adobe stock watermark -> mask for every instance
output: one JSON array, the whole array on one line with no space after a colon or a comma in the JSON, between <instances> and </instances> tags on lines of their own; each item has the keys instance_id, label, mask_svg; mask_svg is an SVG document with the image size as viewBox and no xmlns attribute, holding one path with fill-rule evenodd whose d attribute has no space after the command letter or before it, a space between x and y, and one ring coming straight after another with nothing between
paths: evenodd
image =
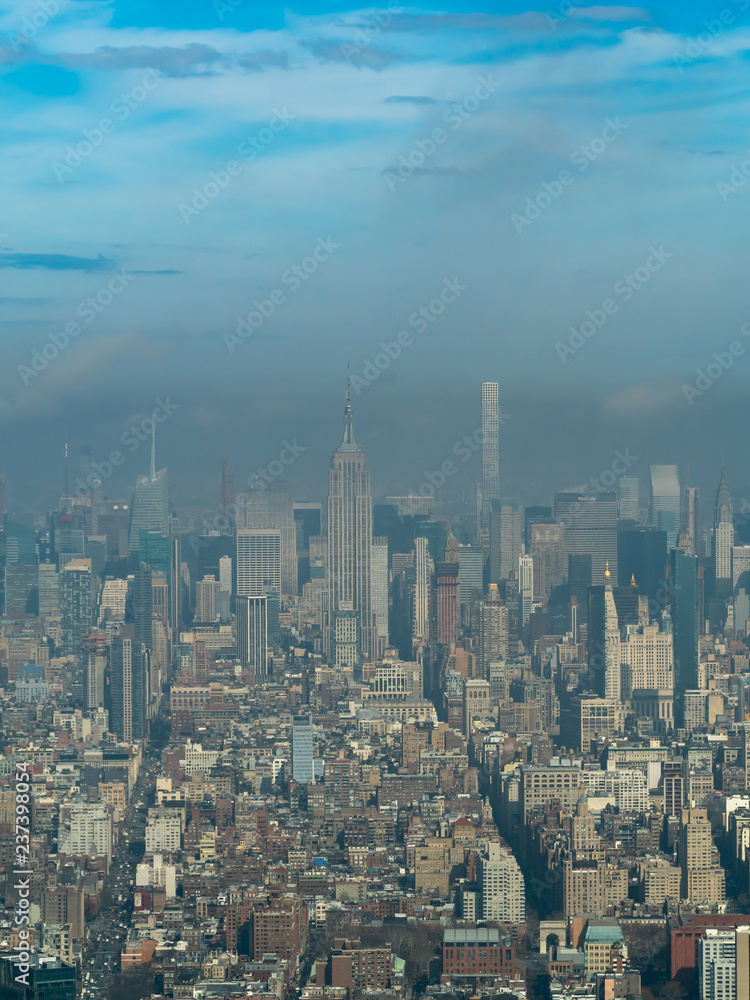
<instances>
[{"instance_id":1,"label":"adobe stock watermark","mask_svg":"<svg viewBox=\"0 0 750 1000\"><path fill-rule=\"evenodd\" d=\"M737 15L731 7L725 7L713 18L706 19L701 23L705 30L690 38L682 51L673 53L672 61L682 72L709 51L726 30L737 22ZM741 12L747 11L750 6L750 0L731 0L734 7Z\"/></svg>"},{"instance_id":2,"label":"adobe stock watermark","mask_svg":"<svg viewBox=\"0 0 750 1000\"><path fill-rule=\"evenodd\" d=\"M451 454L461 461L459 465L451 459L444 460L438 469L424 472L424 479L416 490L409 490L407 497L414 497L414 502L402 501L402 508L405 513L415 515L422 510L417 500L434 496L435 492L443 488L449 479L457 474L461 466L466 464L481 451L483 438L482 428L478 427L470 434L466 434L454 443L451 449ZM505 413L501 410L499 414L499 428L512 419L511 415Z\"/></svg>"},{"instance_id":3,"label":"adobe stock watermark","mask_svg":"<svg viewBox=\"0 0 750 1000\"><path fill-rule=\"evenodd\" d=\"M619 297L619 302L614 298L605 298L600 307L585 312L586 319L579 327L569 326L570 334L566 342L555 342L555 349L563 365L607 324L610 318L619 312L620 306L628 301L651 280L652 276L662 269L667 260L674 256L674 252L667 252L662 244L658 249L652 246L649 251L649 255L642 265L616 282L612 292Z\"/></svg>"},{"instance_id":4,"label":"adobe stock watermark","mask_svg":"<svg viewBox=\"0 0 750 1000\"><path fill-rule=\"evenodd\" d=\"M11 33L6 36L13 51L18 52L36 38L39 33L44 30L48 23L53 18L69 5L70 0L38 0L37 9L30 15L23 19L19 27L20 31Z\"/></svg>"},{"instance_id":5,"label":"adobe stock watermark","mask_svg":"<svg viewBox=\"0 0 750 1000\"><path fill-rule=\"evenodd\" d=\"M400 3L396 3L391 0L385 8L371 9L366 12L368 20L358 28L354 35L351 43L342 43L338 48L346 60L356 64L357 59L390 24L394 14L402 13L403 7Z\"/></svg>"},{"instance_id":6,"label":"adobe stock watermark","mask_svg":"<svg viewBox=\"0 0 750 1000\"><path fill-rule=\"evenodd\" d=\"M562 0L556 10L548 9L545 12L548 24L555 31L565 20L574 9L583 7L588 5L589 0Z\"/></svg>"},{"instance_id":7,"label":"adobe stock watermark","mask_svg":"<svg viewBox=\"0 0 750 1000\"><path fill-rule=\"evenodd\" d=\"M267 297L260 300L255 299L252 304L252 308L246 316L237 316L236 333L224 332L223 338L229 353L233 354L237 347L241 345L269 319L273 316L277 309L286 302L288 293L278 286L270 292ZM328 260L340 246L329 236L325 238L319 237L313 251L299 263L288 269L280 276L280 281L291 293L295 292L316 273L321 264Z\"/></svg>"},{"instance_id":8,"label":"adobe stock watermark","mask_svg":"<svg viewBox=\"0 0 750 1000\"><path fill-rule=\"evenodd\" d=\"M62 330L49 334L48 342L32 351L29 365L19 364L16 369L25 387L43 371L63 352L69 347L73 340L83 332L83 326L92 323L125 289L134 279L134 275L128 273L123 269L113 271L113 278L95 294L81 301L76 308L75 313L82 321L83 325L76 320L68 321Z\"/></svg>"},{"instance_id":9,"label":"adobe stock watermark","mask_svg":"<svg viewBox=\"0 0 750 1000\"><path fill-rule=\"evenodd\" d=\"M409 152L399 157L398 164L387 168L382 173L391 192L395 191L398 185L404 183L420 169L430 157L434 156L438 149L448 141L451 133L439 126L432 129L429 135L414 142ZM442 121L455 132L489 99L502 84L489 74L485 77L480 77L473 92L464 97L462 101L453 103L442 115Z\"/></svg>"},{"instance_id":10,"label":"adobe stock watermark","mask_svg":"<svg viewBox=\"0 0 750 1000\"><path fill-rule=\"evenodd\" d=\"M400 356L403 351L414 343L411 333L402 329L391 342L381 341L380 345L381 351L371 359L366 359L361 376L356 374L351 376L350 381L358 396L363 389L374 382ZM467 286L460 283L458 278L444 280L443 285L437 296L411 314L408 319L408 325L418 333L424 333L445 311L448 306L454 303L467 290Z\"/></svg>"},{"instance_id":11,"label":"adobe stock watermark","mask_svg":"<svg viewBox=\"0 0 750 1000\"><path fill-rule=\"evenodd\" d=\"M747 151L748 158L733 166L727 180L723 181L718 181L716 184L717 191L723 202L727 202L731 196L735 195L747 184L750 177L750 148Z\"/></svg>"},{"instance_id":12,"label":"adobe stock watermark","mask_svg":"<svg viewBox=\"0 0 750 1000\"><path fill-rule=\"evenodd\" d=\"M246 0L214 0L213 4L213 8L219 19L219 20L223 22L227 14L231 13L244 3Z\"/></svg>"},{"instance_id":13,"label":"adobe stock watermark","mask_svg":"<svg viewBox=\"0 0 750 1000\"><path fill-rule=\"evenodd\" d=\"M244 166L254 162L258 155L270 147L280 133L284 132L288 126L297 116L285 107L280 110L274 108L267 124L256 133L243 139L237 147L237 154L242 157L244 162L234 159L227 161L223 168L209 173L207 181L200 187L193 187L192 200L180 202L177 207L184 222L189 225L193 218L197 217L224 191L228 188L234 179L242 173Z\"/></svg>"},{"instance_id":14,"label":"adobe stock watermark","mask_svg":"<svg viewBox=\"0 0 750 1000\"><path fill-rule=\"evenodd\" d=\"M568 169L560 171L556 179L542 183L541 188L535 196L526 198L525 207L522 213L511 213L510 220L518 234L522 233L526 227L531 225L562 196L565 190L575 184L576 176ZM630 126L618 117L606 119L601 133L585 145L579 147L568 157L571 165L577 167L579 175L587 171Z\"/></svg>"},{"instance_id":15,"label":"adobe stock watermark","mask_svg":"<svg viewBox=\"0 0 750 1000\"><path fill-rule=\"evenodd\" d=\"M713 352L712 356L713 360L703 369L696 369L696 377L693 383L686 383L682 385L682 391L689 405L693 405L695 399L703 396L723 375L727 371L733 367L736 359L743 357L746 353L748 347L739 340L735 340L730 343L725 351ZM741 335L746 338L750 336L750 322L745 322L740 329Z\"/></svg>"},{"instance_id":16,"label":"adobe stock watermark","mask_svg":"<svg viewBox=\"0 0 750 1000\"><path fill-rule=\"evenodd\" d=\"M83 138L75 144L66 146L64 160L54 160L51 165L58 182L64 181L103 144L107 135L111 135L121 123L127 120L130 116L160 85L165 79L156 69L149 69L140 84L135 85L129 92L120 95L110 106L110 112L115 118L105 117L101 118L97 125L91 129L84 129L82 133Z\"/></svg>"},{"instance_id":17,"label":"adobe stock watermark","mask_svg":"<svg viewBox=\"0 0 750 1000\"><path fill-rule=\"evenodd\" d=\"M157 397L151 416L145 418L122 433L118 443L131 454L135 453L143 443L151 441L155 426L164 422L179 408L179 404L174 403L168 395L165 400ZM91 496L96 487L112 476L116 469L125 463L127 456L118 449L113 449L106 458L100 462L95 461L91 463L93 470L84 480L79 477L75 484L75 496L82 499Z\"/></svg>"}]
</instances>

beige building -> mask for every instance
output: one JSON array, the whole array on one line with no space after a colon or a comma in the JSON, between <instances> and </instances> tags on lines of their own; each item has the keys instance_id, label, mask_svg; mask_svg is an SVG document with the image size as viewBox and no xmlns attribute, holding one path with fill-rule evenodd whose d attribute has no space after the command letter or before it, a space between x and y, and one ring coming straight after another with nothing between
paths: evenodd
<instances>
[{"instance_id":1,"label":"beige building","mask_svg":"<svg viewBox=\"0 0 750 1000\"><path fill-rule=\"evenodd\" d=\"M673 637L671 633L660 632L657 625L628 626L626 636L620 646L622 686L622 696L629 699L636 690L648 689L672 690L674 685L673 662Z\"/></svg>"},{"instance_id":2,"label":"beige building","mask_svg":"<svg viewBox=\"0 0 750 1000\"><path fill-rule=\"evenodd\" d=\"M679 900L682 873L680 868L663 861L659 861L648 865L642 875L642 894L643 902L649 906L663 906L666 900Z\"/></svg>"},{"instance_id":3,"label":"beige building","mask_svg":"<svg viewBox=\"0 0 750 1000\"><path fill-rule=\"evenodd\" d=\"M581 914L591 913L600 916L605 916L608 908L618 906L628 895L628 874L627 869L605 864L604 860L579 860L566 859L563 863L563 902L564 914L566 918Z\"/></svg>"},{"instance_id":4,"label":"beige building","mask_svg":"<svg viewBox=\"0 0 750 1000\"><path fill-rule=\"evenodd\" d=\"M536 808L545 808L553 802L559 802L561 810L572 812L581 798L582 781L580 767L568 765L553 766L535 765L524 765L520 768L521 778L520 796L522 805L521 816L526 823Z\"/></svg>"},{"instance_id":5,"label":"beige building","mask_svg":"<svg viewBox=\"0 0 750 1000\"><path fill-rule=\"evenodd\" d=\"M693 904L713 903L725 899L725 871L720 867L713 843L710 823L705 809L682 809L681 816L678 851L682 875L681 882L681 898Z\"/></svg>"}]
</instances>

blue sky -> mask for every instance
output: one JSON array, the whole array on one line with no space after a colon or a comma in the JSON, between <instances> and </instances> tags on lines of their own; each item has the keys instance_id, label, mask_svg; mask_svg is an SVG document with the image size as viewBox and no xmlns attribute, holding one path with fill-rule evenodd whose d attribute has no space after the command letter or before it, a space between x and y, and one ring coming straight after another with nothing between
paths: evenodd
<instances>
[{"instance_id":1,"label":"blue sky","mask_svg":"<svg viewBox=\"0 0 750 1000\"><path fill-rule=\"evenodd\" d=\"M339 432L344 366L361 378L368 363L404 330L414 341L356 396L357 422L371 456L375 489L383 494L418 486L422 473L450 456L452 444L478 424L478 383L497 379L512 419L504 433L506 489L533 502L597 474L626 445L648 462L678 461L712 486L718 473L717 436L744 420L750 350L691 404L682 389L736 338L750 315L747 294L749 184L733 173L748 157L748 0L635 6L556 2L534 8L520 2L354 8L348 3L300 3L286 8L252 0L185 0L165 5L137 0L25 0L0 4L3 174L0 278L2 355L0 410L11 494L28 503L46 500L64 433L105 457L125 428L168 392L181 406L163 429L160 450L173 471L177 503L191 509L214 502L219 455L227 453L243 474L274 459L285 437L306 438L306 453L291 472L301 491L323 490L328 456ZM284 299L250 336L229 351L225 334L275 291ZM409 318L436 298L447 279L466 288L421 334ZM27 373L35 352L75 321L82 329L40 372ZM559 348L610 299L618 307L574 353ZM727 469L738 490L750 490L742 446L726 439ZM627 299L617 284L652 259L652 247L665 259ZM285 275L304 264L321 241L338 245L297 284ZM138 455L111 480L115 493L143 471ZM107 301L89 323L81 319L90 295ZM107 294L112 271L132 276L121 291Z\"/></svg>"}]
</instances>

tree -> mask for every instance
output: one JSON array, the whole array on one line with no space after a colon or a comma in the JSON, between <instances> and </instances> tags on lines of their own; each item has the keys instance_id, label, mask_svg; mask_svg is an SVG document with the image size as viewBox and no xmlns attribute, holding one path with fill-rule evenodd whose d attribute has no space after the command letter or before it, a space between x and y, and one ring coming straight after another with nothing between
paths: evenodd
<instances>
[{"instance_id":1,"label":"tree","mask_svg":"<svg viewBox=\"0 0 750 1000\"><path fill-rule=\"evenodd\" d=\"M687 992L683 986L678 982L674 980L670 980L663 984L657 991L657 996L662 1000L686 1000Z\"/></svg>"}]
</instances>

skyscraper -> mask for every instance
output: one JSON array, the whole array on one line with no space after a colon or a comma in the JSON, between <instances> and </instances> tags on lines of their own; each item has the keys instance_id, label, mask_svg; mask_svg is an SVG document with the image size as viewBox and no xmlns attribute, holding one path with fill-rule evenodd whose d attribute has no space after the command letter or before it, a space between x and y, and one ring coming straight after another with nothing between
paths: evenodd
<instances>
[{"instance_id":1,"label":"skyscraper","mask_svg":"<svg viewBox=\"0 0 750 1000\"><path fill-rule=\"evenodd\" d=\"M518 568L519 594L520 600L519 607L521 620L520 624L522 629L526 629L530 620L532 611L534 582L534 567L533 558L529 555L522 555L519 557Z\"/></svg>"},{"instance_id":2,"label":"skyscraper","mask_svg":"<svg viewBox=\"0 0 750 1000\"><path fill-rule=\"evenodd\" d=\"M489 663L507 659L509 650L508 623L508 609L501 603L497 585L490 583L489 592L487 598L479 603L478 610L478 640L479 678L489 680Z\"/></svg>"},{"instance_id":3,"label":"skyscraper","mask_svg":"<svg viewBox=\"0 0 750 1000\"><path fill-rule=\"evenodd\" d=\"M347 384L344 433L342 442L332 456L329 473L327 586L328 594L328 624L327 631L328 653L332 650L336 632L336 619L339 613L356 612L357 637L356 644L360 661L371 661L377 650L376 631L372 606L372 504L370 492L370 479L365 453L355 439L350 391Z\"/></svg>"},{"instance_id":4,"label":"skyscraper","mask_svg":"<svg viewBox=\"0 0 750 1000\"><path fill-rule=\"evenodd\" d=\"M524 528L524 509L518 500L504 498L491 501L490 526L490 582L498 583L517 571L519 558L523 552Z\"/></svg>"},{"instance_id":5,"label":"skyscraper","mask_svg":"<svg viewBox=\"0 0 750 1000\"><path fill-rule=\"evenodd\" d=\"M568 577L571 605L575 602L577 610L576 615L577 625L585 624L588 620L588 595L592 582L592 556L588 553L570 553L568 557Z\"/></svg>"},{"instance_id":6,"label":"skyscraper","mask_svg":"<svg viewBox=\"0 0 750 1000\"><path fill-rule=\"evenodd\" d=\"M533 561L534 581L534 597L540 600L546 605L552 589L562 584L565 576L564 543L564 529L562 525L554 523L537 523L530 526L530 539L529 550Z\"/></svg>"},{"instance_id":7,"label":"skyscraper","mask_svg":"<svg viewBox=\"0 0 750 1000\"><path fill-rule=\"evenodd\" d=\"M433 626L430 632L431 639L439 645L447 645L457 641L460 622L459 580L458 576L459 566L457 562L440 562L435 565L433 592Z\"/></svg>"},{"instance_id":8,"label":"skyscraper","mask_svg":"<svg viewBox=\"0 0 750 1000\"><path fill-rule=\"evenodd\" d=\"M499 458L499 384L489 382L482 385L482 515L481 532L486 538L489 533L492 501L500 497Z\"/></svg>"},{"instance_id":9,"label":"skyscraper","mask_svg":"<svg viewBox=\"0 0 750 1000\"><path fill-rule=\"evenodd\" d=\"M415 562L414 573L414 582L412 608L412 642L413 646L422 641L427 642L429 638L430 606L430 597L432 577L434 566L429 550L428 541L426 537L421 536L414 539L414 558Z\"/></svg>"},{"instance_id":10,"label":"skyscraper","mask_svg":"<svg viewBox=\"0 0 750 1000\"><path fill-rule=\"evenodd\" d=\"M63 655L79 655L82 650L82 638L91 631L93 623L93 611L91 562L87 559L71 560L59 573L60 587L61 636L61 651Z\"/></svg>"},{"instance_id":11,"label":"skyscraper","mask_svg":"<svg viewBox=\"0 0 750 1000\"><path fill-rule=\"evenodd\" d=\"M673 547L677 542L681 527L681 493L677 465L652 465L650 469L651 473L651 522L654 527L667 532L667 542L668 548Z\"/></svg>"},{"instance_id":12,"label":"skyscraper","mask_svg":"<svg viewBox=\"0 0 750 1000\"><path fill-rule=\"evenodd\" d=\"M151 567L145 563L141 563L134 575L133 582L133 616L135 641L142 644L146 650L150 650L152 645L153 592L152 587L152 574Z\"/></svg>"},{"instance_id":13,"label":"skyscraper","mask_svg":"<svg viewBox=\"0 0 750 1000\"><path fill-rule=\"evenodd\" d=\"M630 521L621 521L618 528L618 582L621 587L629 586L633 577L641 594L648 598L651 617L656 617L665 607L665 580L668 561L666 533L650 526L633 525Z\"/></svg>"},{"instance_id":14,"label":"skyscraper","mask_svg":"<svg viewBox=\"0 0 750 1000\"><path fill-rule=\"evenodd\" d=\"M733 506L723 470L717 492L714 514L714 558L716 589L716 596L723 599L729 596L732 590L732 549L734 541L733 512Z\"/></svg>"},{"instance_id":15,"label":"skyscraper","mask_svg":"<svg viewBox=\"0 0 750 1000\"><path fill-rule=\"evenodd\" d=\"M138 478L133 496L130 513L129 548L130 553L139 552L140 546L140 529L150 529L165 535L169 535L169 493L167 468L156 471L155 434L155 421L152 436L151 468L149 476Z\"/></svg>"},{"instance_id":16,"label":"skyscraper","mask_svg":"<svg viewBox=\"0 0 750 1000\"><path fill-rule=\"evenodd\" d=\"M147 731L147 719L149 696L148 654L141 643L135 641L133 627L125 627L119 636L112 641L110 653L111 665L111 692L110 729L121 741L130 743L144 738Z\"/></svg>"},{"instance_id":17,"label":"skyscraper","mask_svg":"<svg viewBox=\"0 0 750 1000\"><path fill-rule=\"evenodd\" d=\"M618 486L619 517L623 518L628 518L637 521L639 517L639 479L635 477L624 477L619 479Z\"/></svg>"},{"instance_id":18,"label":"skyscraper","mask_svg":"<svg viewBox=\"0 0 750 1000\"><path fill-rule=\"evenodd\" d=\"M517 924L525 922L525 888L524 877L516 859L511 851L497 843L490 842L487 846L486 851L478 856L478 880L481 887L482 907L483 920L496 921L503 923Z\"/></svg>"},{"instance_id":19,"label":"skyscraper","mask_svg":"<svg viewBox=\"0 0 750 1000\"><path fill-rule=\"evenodd\" d=\"M621 694L620 634L618 617L610 572L605 570L605 586L591 586L589 593L589 604L588 627L589 632L588 653L589 685L593 691L601 697L619 701Z\"/></svg>"},{"instance_id":20,"label":"skyscraper","mask_svg":"<svg viewBox=\"0 0 750 1000\"><path fill-rule=\"evenodd\" d=\"M616 494L609 492L588 495L560 492L555 495L555 520L564 527L564 551L566 556L573 554L590 554L593 585L602 585L605 581L605 571L608 564L613 579L617 579L617 536L618 502Z\"/></svg>"},{"instance_id":21,"label":"skyscraper","mask_svg":"<svg viewBox=\"0 0 750 1000\"><path fill-rule=\"evenodd\" d=\"M297 595L297 562L296 527L292 500L286 483L279 479L268 486L260 481L245 493L245 502L238 511L237 529L272 529L279 531L280 547L280 595L289 599Z\"/></svg>"},{"instance_id":22,"label":"skyscraper","mask_svg":"<svg viewBox=\"0 0 750 1000\"><path fill-rule=\"evenodd\" d=\"M236 550L237 594L241 596L256 596L275 592L278 599L281 586L281 533L279 529L248 528L238 528L236 534Z\"/></svg>"},{"instance_id":23,"label":"skyscraper","mask_svg":"<svg viewBox=\"0 0 750 1000\"><path fill-rule=\"evenodd\" d=\"M235 597L237 653L243 667L253 667L255 671L255 684L263 684L268 678L268 598L264 596L241 596Z\"/></svg>"},{"instance_id":24,"label":"skyscraper","mask_svg":"<svg viewBox=\"0 0 750 1000\"><path fill-rule=\"evenodd\" d=\"M685 492L685 530L690 540L691 550L691 554L699 556L702 556L701 545L700 503L699 488L687 486Z\"/></svg>"},{"instance_id":25,"label":"skyscraper","mask_svg":"<svg viewBox=\"0 0 750 1000\"><path fill-rule=\"evenodd\" d=\"M60 601L59 584L59 576L56 566L52 563L40 563L38 568L39 580L39 616L49 615L55 610L59 610Z\"/></svg>"},{"instance_id":26,"label":"skyscraper","mask_svg":"<svg viewBox=\"0 0 750 1000\"><path fill-rule=\"evenodd\" d=\"M671 554L669 590L673 636L674 662L674 713L676 727L684 726L684 700L686 691L699 689L699 606L698 583L698 558L684 554L677 549L672 549Z\"/></svg>"},{"instance_id":27,"label":"skyscraper","mask_svg":"<svg viewBox=\"0 0 750 1000\"><path fill-rule=\"evenodd\" d=\"M225 512L233 506L235 501L234 468L230 462L225 458L223 458L221 464L220 504L222 508Z\"/></svg>"},{"instance_id":28,"label":"skyscraper","mask_svg":"<svg viewBox=\"0 0 750 1000\"><path fill-rule=\"evenodd\" d=\"M306 784L314 780L313 748L314 748L312 718L308 716L299 716L295 715L292 719L291 749L292 757L292 777L294 781Z\"/></svg>"},{"instance_id":29,"label":"skyscraper","mask_svg":"<svg viewBox=\"0 0 750 1000\"><path fill-rule=\"evenodd\" d=\"M485 553L481 546L463 545L458 545L460 601L462 605L470 605L473 595L481 594L483 590L483 584Z\"/></svg>"},{"instance_id":30,"label":"skyscraper","mask_svg":"<svg viewBox=\"0 0 750 1000\"><path fill-rule=\"evenodd\" d=\"M169 624L173 638L177 636L182 620L182 585L181 562L181 542L178 519L171 517L169 523L169 544L170 548L169 571L167 578L169 590Z\"/></svg>"},{"instance_id":31,"label":"skyscraper","mask_svg":"<svg viewBox=\"0 0 750 1000\"><path fill-rule=\"evenodd\" d=\"M217 618L218 598L220 585L213 575L205 575L202 581L197 581L195 585L196 593L194 622L199 623L213 623Z\"/></svg>"},{"instance_id":32,"label":"skyscraper","mask_svg":"<svg viewBox=\"0 0 750 1000\"><path fill-rule=\"evenodd\" d=\"M388 554L388 540L384 537L374 537L372 544L372 560L371 569L372 591L372 607L375 618L377 642L377 653L378 659L382 656L388 643L389 636L388 627L389 565Z\"/></svg>"},{"instance_id":33,"label":"skyscraper","mask_svg":"<svg viewBox=\"0 0 750 1000\"><path fill-rule=\"evenodd\" d=\"M168 536L159 531L145 529L141 529L139 535L139 562L148 564L153 571L163 573L168 581L170 576L170 540Z\"/></svg>"}]
</instances>

